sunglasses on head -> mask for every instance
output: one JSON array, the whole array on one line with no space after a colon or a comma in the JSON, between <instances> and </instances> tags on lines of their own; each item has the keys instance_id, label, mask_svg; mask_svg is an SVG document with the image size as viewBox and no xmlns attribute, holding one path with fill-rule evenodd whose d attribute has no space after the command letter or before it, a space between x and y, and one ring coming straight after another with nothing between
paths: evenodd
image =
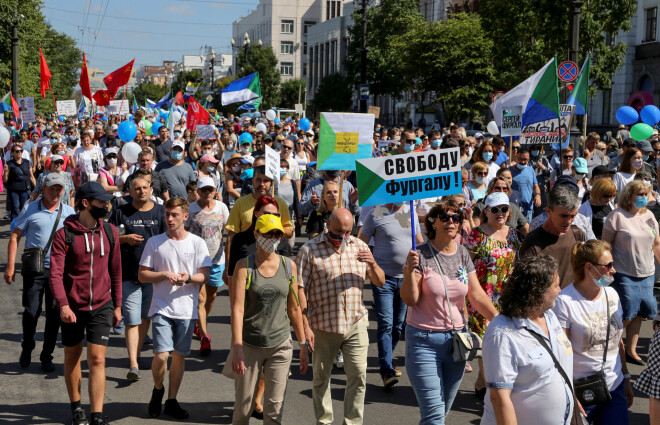
<instances>
[{"instance_id":1,"label":"sunglasses on head","mask_svg":"<svg viewBox=\"0 0 660 425\"><path fill-rule=\"evenodd\" d=\"M509 210L509 206L507 205L502 205L504 206L494 207L490 207L490 212L494 214L499 214L500 212L504 214L506 214Z\"/></svg>"},{"instance_id":2,"label":"sunglasses on head","mask_svg":"<svg viewBox=\"0 0 660 425\"><path fill-rule=\"evenodd\" d=\"M451 220L455 223L459 223L463 221L463 215L459 214L442 213L438 215L438 218L443 222L449 222L449 220Z\"/></svg>"}]
</instances>

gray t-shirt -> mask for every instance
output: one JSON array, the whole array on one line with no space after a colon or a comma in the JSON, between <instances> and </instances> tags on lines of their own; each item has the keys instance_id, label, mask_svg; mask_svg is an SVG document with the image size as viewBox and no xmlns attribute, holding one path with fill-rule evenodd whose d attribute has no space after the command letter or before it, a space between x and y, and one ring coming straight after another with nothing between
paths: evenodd
<instances>
[{"instance_id":1,"label":"gray t-shirt","mask_svg":"<svg viewBox=\"0 0 660 425\"><path fill-rule=\"evenodd\" d=\"M294 208L293 210L294 198L294 194L292 182L282 182L279 186L279 191L278 196L284 200L289 208L290 218L291 219L293 218Z\"/></svg>"},{"instance_id":2,"label":"gray t-shirt","mask_svg":"<svg viewBox=\"0 0 660 425\"><path fill-rule=\"evenodd\" d=\"M405 205L398 211L393 211L381 205L375 207L371 213L365 218L361 231L365 236L373 237L374 243L373 255L377 263L383 270L386 275L397 278L403 277L403 266L407 256L412 247L411 218L409 206ZM415 234L421 233L418 221L417 214L413 214L415 221Z\"/></svg>"},{"instance_id":3,"label":"gray t-shirt","mask_svg":"<svg viewBox=\"0 0 660 425\"><path fill-rule=\"evenodd\" d=\"M170 197L180 197L187 198L186 186L188 182L196 181L196 177L191 166L187 163L184 162L178 165L174 165L169 161L159 162L155 170L160 173L166 179Z\"/></svg>"}]
</instances>

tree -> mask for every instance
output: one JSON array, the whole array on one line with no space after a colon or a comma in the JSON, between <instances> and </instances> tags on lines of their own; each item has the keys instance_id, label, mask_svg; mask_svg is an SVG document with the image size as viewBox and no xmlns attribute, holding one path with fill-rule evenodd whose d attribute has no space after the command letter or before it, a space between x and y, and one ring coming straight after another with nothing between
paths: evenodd
<instances>
[{"instance_id":1,"label":"tree","mask_svg":"<svg viewBox=\"0 0 660 425\"><path fill-rule=\"evenodd\" d=\"M202 74L200 70L195 69L190 71L182 71L178 73L176 79L172 83L171 88L173 97L180 91L185 92L186 87L188 82L197 83L202 81ZM152 100L157 100L156 98Z\"/></svg>"},{"instance_id":2,"label":"tree","mask_svg":"<svg viewBox=\"0 0 660 425\"><path fill-rule=\"evenodd\" d=\"M236 77L229 77L227 76L215 81L215 85L214 90L215 94L212 102L213 108L223 113L224 116L228 116L230 114L237 114L237 108L242 105L238 103L223 106L221 100L221 90L228 86L231 82L235 81Z\"/></svg>"},{"instance_id":3,"label":"tree","mask_svg":"<svg viewBox=\"0 0 660 425\"><path fill-rule=\"evenodd\" d=\"M374 95L391 95L398 98L405 89L405 74L402 70L402 61L399 52L392 46L392 38L405 31L412 25L424 21L423 15L419 11L419 0L382 0L379 5L367 9L367 81L370 85L370 93ZM362 42L362 8L357 8L353 15L353 24L349 30L349 36L350 42L345 63L347 74L351 83L357 88L360 83L360 73Z\"/></svg>"},{"instance_id":4,"label":"tree","mask_svg":"<svg viewBox=\"0 0 660 425\"><path fill-rule=\"evenodd\" d=\"M291 79L283 82L281 89L281 100L279 106L282 108L286 108L293 109L297 103L303 103L305 98L306 84L305 80L301 79Z\"/></svg>"},{"instance_id":5,"label":"tree","mask_svg":"<svg viewBox=\"0 0 660 425\"><path fill-rule=\"evenodd\" d=\"M261 87L261 91L263 99L262 104L264 109L280 105L280 89L281 77L280 72L277 68L278 62L277 58L271 46L260 46L253 43L248 46L246 62L246 49L241 49L237 59L237 64L239 71L237 74L238 78L246 76L255 72L259 73Z\"/></svg>"},{"instance_id":6,"label":"tree","mask_svg":"<svg viewBox=\"0 0 660 425\"><path fill-rule=\"evenodd\" d=\"M130 96L127 95L127 99L129 99L132 106L132 97L135 96L136 102L140 105L144 105L145 97L153 101L158 101L171 89L166 86L160 86L149 82L145 82L136 87L132 92ZM174 91L173 95L177 93Z\"/></svg>"},{"instance_id":7,"label":"tree","mask_svg":"<svg viewBox=\"0 0 660 425\"><path fill-rule=\"evenodd\" d=\"M332 74L323 78L320 83L314 98L313 103L316 109L316 114L327 111L340 112L349 112L352 105L352 93L349 80L340 74Z\"/></svg>"},{"instance_id":8,"label":"tree","mask_svg":"<svg viewBox=\"0 0 660 425\"><path fill-rule=\"evenodd\" d=\"M496 78L496 84L499 89L507 90L513 87L542 67L556 53L561 61L567 58L570 1L558 2L554 0L480 0L479 11L482 17L483 25L494 44L493 55L495 67L498 71ZM621 67L627 47L622 41L608 43L620 30L627 31L632 27L631 19L636 11L637 0L589 0L582 6L580 18L580 47L579 58L580 66L589 50L592 54L591 78L595 87L600 90L610 89L615 71Z\"/></svg>"},{"instance_id":9,"label":"tree","mask_svg":"<svg viewBox=\"0 0 660 425\"><path fill-rule=\"evenodd\" d=\"M447 117L457 121L471 117L488 106L494 72L491 53L493 44L482 29L480 16L474 14L452 14L452 18L442 22L432 22L422 21L410 26L408 30L392 40L393 47L401 52L402 70L406 76L405 81L406 89L414 93L422 105L427 94L436 94L430 98L441 103Z\"/></svg>"}]
</instances>

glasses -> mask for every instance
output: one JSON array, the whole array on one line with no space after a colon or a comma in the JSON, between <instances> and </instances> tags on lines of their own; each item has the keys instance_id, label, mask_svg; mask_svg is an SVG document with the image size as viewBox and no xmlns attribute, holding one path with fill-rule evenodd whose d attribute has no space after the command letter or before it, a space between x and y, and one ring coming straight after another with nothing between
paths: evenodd
<instances>
[{"instance_id":1,"label":"glasses","mask_svg":"<svg viewBox=\"0 0 660 425\"><path fill-rule=\"evenodd\" d=\"M406 141L405 139L406 143L410 144L414 144L416 143L416 139L406 139Z\"/></svg>"},{"instance_id":2,"label":"glasses","mask_svg":"<svg viewBox=\"0 0 660 425\"><path fill-rule=\"evenodd\" d=\"M55 160L54 165L63 165L64 163L64 161L56 161Z\"/></svg>"},{"instance_id":3,"label":"glasses","mask_svg":"<svg viewBox=\"0 0 660 425\"><path fill-rule=\"evenodd\" d=\"M512 146L513 150L517 150L521 147L519 146L513 146L513 148Z\"/></svg>"},{"instance_id":4,"label":"glasses","mask_svg":"<svg viewBox=\"0 0 660 425\"><path fill-rule=\"evenodd\" d=\"M572 159L575 157L572 155L565 155L564 154L563 159Z\"/></svg>"},{"instance_id":5,"label":"glasses","mask_svg":"<svg viewBox=\"0 0 660 425\"><path fill-rule=\"evenodd\" d=\"M277 230L275 230L265 233L263 233L262 236L267 239L278 238L280 238L281 237L283 233L282 232Z\"/></svg>"},{"instance_id":6,"label":"glasses","mask_svg":"<svg viewBox=\"0 0 660 425\"><path fill-rule=\"evenodd\" d=\"M610 262L606 264L602 264L594 263L594 265L604 267L609 270L613 268L614 264L613 262Z\"/></svg>"},{"instance_id":7,"label":"glasses","mask_svg":"<svg viewBox=\"0 0 660 425\"><path fill-rule=\"evenodd\" d=\"M297 143L297 145L302 146L304 145L304 142L299 142L301 143Z\"/></svg>"},{"instance_id":8,"label":"glasses","mask_svg":"<svg viewBox=\"0 0 660 425\"><path fill-rule=\"evenodd\" d=\"M294 148L292 146L282 145L282 149L291 150Z\"/></svg>"},{"instance_id":9,"label":"glasses","mask_svg":"<svg viewBox=\"0 0 660 425\"><path fill-rule=\"evenodd\" d=\"M488 172L480 172L475 174L478 176L482 176L484 177L488 175Z\"/></svg>"},{"instance_id":10,"label":"glasses","mask_svg":"<svg viewBox=\"0 0 660 425\"><path fill-rule=\"evenodd\" d=\"M452 222L457 223L461 223L463 220L463 216L460 214L454 214L442 213L438 215L438 218L443 222L449 222L449 220L452 220Z\"/></svg>"},{"instance_id":11,"label":"glasses","mask_svg":"<svg viewBox=\"0 0 660 425\"><path fill-rule=\"evenodd\" d=\"M13 153L21 153L24 151L21 149L17 149L13 150Z\"/></svg>"},{"instance_id":12,"label":"glasses","mask_svg":"<svg viewBox=\"0 0 660 425\"><path fill-rule=\"evenodd\" d=\"M490 208L490 212L493 214L500 214L498 213L506 214L509 210L509 206L505 205L504 206L496 207L492 207Z\"/></svg>"},{"instance_id":13,"label":"glasses","mask_svg":"<svg viewBox=\"0 0 660 425\"><path fill-rule=\"evenodd\" d=\"M116 159L117 157L117 155L115 154L108 154L110 155L106 155L106 159Z\"/></svg>"}]
</instances>

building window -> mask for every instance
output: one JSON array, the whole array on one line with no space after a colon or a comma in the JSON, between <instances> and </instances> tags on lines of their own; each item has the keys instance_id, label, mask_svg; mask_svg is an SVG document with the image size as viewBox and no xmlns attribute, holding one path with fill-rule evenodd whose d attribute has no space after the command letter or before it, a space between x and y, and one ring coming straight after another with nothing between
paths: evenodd
<instances>
[{"instance_id":1,"label":"building window","mask_svg":"<svg viewBox=\"0 0 660 425\"><path fill-rule=\"evenodd\" d=\"M302 75L305 76L307 76L307 68L308 64L307 63L303 63Z\"/></svg>"},{"instance_id":2,"label":"building window","mask_svg":"<svg viewBox=\"0 0 660 425\"><path fill-rule=\"evenodd\" d=\"M280 69L281 75L285 76L289 76L293 75L293 63L291 62L281 62L280 67Z\"/></svg>"},{"instance_id":3,"label":"building window","mask_svg":"<svg viewBox=\"0 0 660 425\"><path fill-rule=\"evenodd\" d=\"M294 50L294 48L293 41L281 41L281 48L280 53L283 54L293 54Z\"/></svg>"},{"instance_id":4,"label":"building window","mask_svg":"<svg viewBox=\"0 0 660 425\"><path fill-rule=\"evenodd\" d=\"M308 32L308 28L316 24L316 22L314 21L304 21L303 24L303 34L307 34Z\"/></svg>"},{"instance_id":5,"label":"building window","mask_svg":"<svg viewBox=\"0 0 660 425\"><path fill-rule=\"evenodd\" d=\"M293 34L294 30L294 21L292 20L282 20L281 23L281 33L288 34Z\"/></svg>"},{"instance_id":6,"label":"building window","mask_svg":"<svg viewBox=\"0 0 660 425\"><path fill-rule=\"evenodd\" d=\"M306 55L307 53L307 49L308 47L307 42L303 42L303 54Z\"/></svg>"},{"instance_id":7,"label":"building window","mask_svg":"<svg viewBox=\"0 0 660 425\"><path fill-rule=\"evenodd\" d=\"M645 39L644 41L648 42L656 40L657 27L657 15L658 7L653 7L655 8L650 8L645 10L646 23L645 32Z\"/></svg>"}]
</instances>

